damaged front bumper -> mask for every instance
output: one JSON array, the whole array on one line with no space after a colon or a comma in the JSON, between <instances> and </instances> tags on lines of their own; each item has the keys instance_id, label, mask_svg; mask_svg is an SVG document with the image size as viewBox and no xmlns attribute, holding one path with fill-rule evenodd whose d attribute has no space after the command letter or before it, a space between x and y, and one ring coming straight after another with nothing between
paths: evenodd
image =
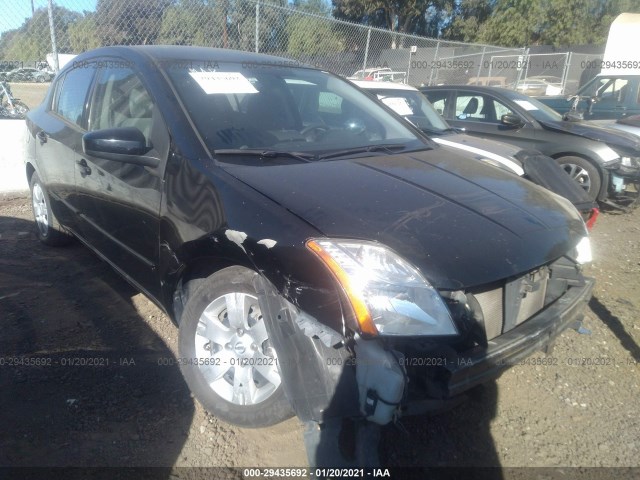
<instances>
[{"instance_id":1,"label":"damaged front bumper","mask_svg":"<svg viewBox=\"0 0 640 480\"><path fill-rule=\"evenodd\" d=\"M473 387L496 378L508 368L526 358L534 352L544 350L551 345L556 337L574 323L582 320L585 308L591 297L595 281L590 278L586 278L583 286L571 287L566 293L550 306L515 328L490 341L488 347L477 347L461 355L446 368L449 375L446 392L448 397L456 396Z\"/></svg>"},{"instance_id":2,"label":"damaged front bumper","mask_svg":"<svg viewBox=\"0 0 640 480\"><path fill-rule=\"evenodd\" d=\"M379 424L389 423L398 415L414 415L444 409L459 402L469 389L499 377L505 370L539 350L546 350L560 333L583 318L584 310L591 296L595 281L589 278L571 287L558 299L524 322L488 341L487 346L478 346L459 352L451 345L430 344L428 348L420 348L420 338L406 338L400 341L379 338L367 340L330 329L303 312L279 294L265 277L258 277L256 287L268 331L278 355L285 393L298 417L303 421L323 422L331 418L348 417L362 417Z\"/></svg>"}]
</instances>

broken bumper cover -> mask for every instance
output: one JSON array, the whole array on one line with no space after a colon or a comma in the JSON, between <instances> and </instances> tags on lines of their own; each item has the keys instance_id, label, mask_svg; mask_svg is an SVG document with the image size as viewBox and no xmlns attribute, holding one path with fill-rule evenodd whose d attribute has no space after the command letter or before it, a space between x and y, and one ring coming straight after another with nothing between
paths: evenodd
<instances>
[{"instance_id":1,"label":"broken bumper cover","mask_svg":"<svg viewBox=\"0 0 640 480\"><path fill-rule=\"evenodd\" d=\"M526 358L536 351L544 350L547 346L551 345L556 337L575 322L582 320L585 308L591 296L595 281L586 277L584 285L572 287L560 298L547 308L517 327L491 340L487 348L479 347L459 355L456 362L448 362L447 369L450 374L447 387L449 398L459 395L473 387L499 377L508 368Z\"/></svg>"}]
</instances>

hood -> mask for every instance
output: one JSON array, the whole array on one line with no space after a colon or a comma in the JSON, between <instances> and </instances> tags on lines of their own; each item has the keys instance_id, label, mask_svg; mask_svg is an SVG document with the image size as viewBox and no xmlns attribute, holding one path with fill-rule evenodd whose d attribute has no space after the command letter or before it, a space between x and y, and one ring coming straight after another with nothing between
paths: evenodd
<instances>
[{"instance_id":1,"label":"hood","mask_svg":"<svg viewBox=\"0 0 640 480\"><path fill-rule=\"evenodd\" d=\"M545 129L570 134L597 141L601 141L618 150L631 156L640 156L640 139L634 135L600 125L595 125L582 121L575 122L569 121L538 121Z\"/></svg>"},{"instance_id":2,"label":"hood","mask_svg":"<svg viewBox=\"0 0 640 480\"><path fill-rule=\"evenodd\" d=\"M586 233L583 221L569 202L542 188L500 170L440 148L422 152L289 165L242 166L221 164L223 169L304 220L328 237L374 240L389 246L420 269L438 289L456 289L481 285L519 274L559 258L575 246Z\"/></svg>"}]
</instances>

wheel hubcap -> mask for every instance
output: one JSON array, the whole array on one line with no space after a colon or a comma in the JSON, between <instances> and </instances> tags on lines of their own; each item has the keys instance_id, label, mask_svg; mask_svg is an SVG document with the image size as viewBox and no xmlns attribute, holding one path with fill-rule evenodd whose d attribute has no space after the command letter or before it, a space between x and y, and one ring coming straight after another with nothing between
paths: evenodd
<instances>
[{"instance_id":1,"label":"wheel hubcap","mask_svg":"<svg viewBox=\"0 0 640 480\"><path fill-rule=\"evenodd\" d=\"M268 399L280 385L281 380L275 352L269 340L264 321L256 297L248 294L235 292L219 297L209 304L202 313L195 334L195 352L198 359L198 368L213 391L226 400L237 405L255 405Z\"/></svg>"},{"instance_id":2,"label":"wheel hubcap","mask_svg":"<svg viewBox=\"0 0 640 480\"><path fill-rule=\"evenodd\" d=\"M584 190L588 192L591 188L591 180L588 172L583 168L577 165L573 164L564 164L562 167L568 175L578 183Z\"/></svg>"},{"instance_id":3,"label":"wheel hubcap","mask_svg":"<svg viewBox=\"0 0 640 480\"><path fill-rule=\"evenodd\" d=\"M32 198L32 202L35 220L40 233L44 236L47 234L49 225L48 218L48 211L43 190L37 182L33 187Z\"/></svg>"}]
</instances>

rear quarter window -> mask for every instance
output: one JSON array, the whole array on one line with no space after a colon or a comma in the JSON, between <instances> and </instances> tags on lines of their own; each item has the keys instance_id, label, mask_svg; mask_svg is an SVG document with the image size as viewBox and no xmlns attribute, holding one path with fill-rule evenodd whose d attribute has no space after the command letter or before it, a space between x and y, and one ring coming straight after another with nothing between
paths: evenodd
<instances>
[{"instance_id":1,"label":"rear quarter window","mask_svg":"<svg viewBox=\"0 0 640 480\"><path fill-rule=\"evenodd\" d=\"M88 94L93 78L95 71L89 64L82 67L78 67L68 71L58 83L56 90L57 97L51 110L70 122L79 126L82 126L84 110Z\"/></svg>"}]
</instances>

